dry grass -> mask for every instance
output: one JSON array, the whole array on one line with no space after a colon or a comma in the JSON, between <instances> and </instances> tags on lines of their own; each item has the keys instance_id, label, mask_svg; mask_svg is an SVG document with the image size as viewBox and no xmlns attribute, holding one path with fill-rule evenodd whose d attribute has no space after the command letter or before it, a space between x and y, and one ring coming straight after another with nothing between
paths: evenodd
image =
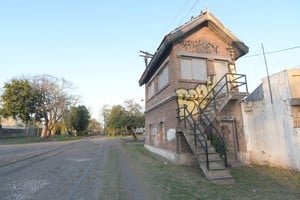
<instances>
[{"instance_id":1,"label":"dry grass","mask_svg":"<svg viewBox=\"0 0 300 200\"><path fill-rule=\"evenodd\" d=\"M146 150L140 142L135 145L125 145L129 152L133 162L140 167L144 169L147 174L145 177L155 188L159 192L163 194L164 199L300 199L300 172L296 172L288 170L262 166L242 167L230 169L235 179L235 183L232 185L216 185L206 180L197 166L192 167L175 165L162 158L151 153Z\"/></svg>"}]
</instances>

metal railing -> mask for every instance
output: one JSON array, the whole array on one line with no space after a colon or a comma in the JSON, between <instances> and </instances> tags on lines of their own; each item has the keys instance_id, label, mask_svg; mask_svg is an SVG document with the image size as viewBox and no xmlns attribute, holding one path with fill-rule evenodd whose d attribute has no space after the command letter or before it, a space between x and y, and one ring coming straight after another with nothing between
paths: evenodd
<instances>
[{"instance_id":1,"label":"metal railing","mask_svg":"<svg viewBox=\"0 0 300 200\"><path fill-rule=\"evenodd\" d=\"M216 151L224 161L226 168L227 166L227 162L226 145L223 136L217 128L213 125L212 121L204 111L211 106L214 110L214 115L217 115L217 99L224 93L228 93L232 91L238 92L242 89L248 94L247 80L245 75L241 74L226 73L210 90L206 96L199 102L198 111L195 115L189 112L186 105L178 108L178 116L178 120L183 120L185 130L188 124L192 131L193 129L195 146L199 143L201 149L206 153L206 159L207 169L209 169L209 163L208 148L207 144L208 140L215 147ZM179 115L180 113L184 113L183 117ZM199 120L199 122L196 121Z\"/></svg>"},{"instance_id":2,"label":"metal railing","mask_svg":"<svg viewBox=\"0 0 300 200\"><path fill-rule=\"evenodd\" d=\"M227 155L226 150L227 152L226 145L223 135L220 132L213 124L211 120L209 118L204 112L204 111L200 109L199 112L200 110L199 120L202 125L206 131L206 133L207 137L211 144L215 147L216 151L224 161L225 167L227 167L228 166L227 161Z\"/></svg>"},{"instance_id":3,"label":"metal railing","mask_svg":"<svg viewBox=\"0 0 300 200\"><path fill-rule=\"evenodd\" d=\"M246 87L244 89L246 93L248 93L248 88L247 84L246 75L240 74L229 73L225 73L223 77L214 85L204 98L200 101L199 106L200 104L199 109L205 110L208 106L213 103L214 105L215 110L216 108L216 98L220 95L224 93L228 93L231 91L236 90L243 89L241 86L242 86ZM201 105L206 105L202 108L201 109Z\"/></svg>"},{"instance_id":4,"label":"metal railing","mask_svg":"<svg viewBox=\"0 0 300 200\"><path fill-rule=\"evenodd\" d=\"M194 140L195 147L197 147L199 143L200 144L200 148L205 152L206 161L207 169L209 169L209 161L208 152L207 137L204 132L202 128L201 130L200 124L194 119L197 119L199 114L198 112L196 115L194 115L188 111L187 106L188 105L183 105L177 109L177 118L179 122L183 119L184 127L186 130L188 125L189 127L189 128L193 130ZM180 113L183 113L184 116L180 116Z\"/></svg>"},{"instance_id":5,"label":"metal railing","mask_svg":"<svg viewBox=\"0 0 300 200\"><path fill-rule=\"evenodd\" d=\"M240 90L244 90L244 92L248 93L248 89L247 84L246 75L240 74L226 73L215 85L202 100L199 104L198 111L199 109L199 120L202 125L207 131L207 137L214 146L215 146L216 150L224 160L226 168L227 167L227 163L226 144L223 136L218 129L214 126L212 122L213 118L218 114L217 103L218 98L224 94L227 94L232 91L240 92ZM204 112L209 108L213 109L213 114L214 116L212 119L208 117L209 112ZM204 103L205 101L205 106L201 107Z\"/></svg>"}]
</instances>

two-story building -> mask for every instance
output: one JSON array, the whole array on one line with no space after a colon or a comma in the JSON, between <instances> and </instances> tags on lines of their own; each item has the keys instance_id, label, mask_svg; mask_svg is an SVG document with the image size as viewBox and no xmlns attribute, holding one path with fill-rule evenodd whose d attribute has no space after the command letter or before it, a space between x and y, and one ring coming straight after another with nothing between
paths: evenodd
<instances>
[{"instance_id":1,"label":"two-story building","mask_svg":"<svg viewBox=\"0 0 300 200\"><path fill-rule=\"evenodd\" d=\"M139 86L145 85L145 147L150 150L177 163L190 163L195 157L208 180L233 180L226 167L238 163L243 159L243 155L246 151L241 114L241 108L240 101L247 93L246 77L236 73L235 61L248 52L248 47L241 41L214 16L209 11L205 11L165 36L139 80Z\"/></svg>"}]
</instances>

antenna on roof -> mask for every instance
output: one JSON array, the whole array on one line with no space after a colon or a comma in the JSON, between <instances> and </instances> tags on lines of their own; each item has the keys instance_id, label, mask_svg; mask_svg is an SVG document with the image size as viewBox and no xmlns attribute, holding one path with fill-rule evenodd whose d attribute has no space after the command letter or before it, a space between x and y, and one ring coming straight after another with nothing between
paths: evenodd
<instances>
[{"instance_id":1,"label":"antenna on roof","mask_svg":"<svg viewBox=\"0 0 300 200\"><path fill-rule=\"evenodd\" d=\"M207 3L206 6L206 12L209 12L209 8Z\"/></svg>"},{"instance_id":2,"label":"antenna on roof","mask_svg":"<svg viewBox=\"0 0 300 200\"><path fill-rule=\"evenodd\" d=\"M140 50L140 53L143 54L138 56L145 58L144 59L146 68L148 65L148 59L153 57L153 54L151 54L145 51Z\"/></svg>"}]
</instances>

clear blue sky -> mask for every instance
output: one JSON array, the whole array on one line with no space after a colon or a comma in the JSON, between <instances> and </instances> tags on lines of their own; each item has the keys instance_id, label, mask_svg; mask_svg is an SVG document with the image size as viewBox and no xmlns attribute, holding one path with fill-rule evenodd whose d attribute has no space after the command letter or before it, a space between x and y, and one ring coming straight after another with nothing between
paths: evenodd
<instances>
[{"instance_id":1,"label":"clear blue sky","mask_svg":"<svg viewBox=\"0 0 300 200\"><path fill-rule=\"evenodd\" d=\"M139 49L154 53L164 36L175 28L197 15L208 6L210 11L239 38L250 48L248 56L261 53L261 43L263 43L266 52L279 50L300 45L300 0L281 1L277 0L255 0L249 1L229 0L225 1L215 0L208 1L194 0L162 0L145 1L139 0L107 1L95 0L0 0L0 87L14 77L24 75L48 74L64 78L77 86L77 93L83 98L81 103L90 108L94 117L99 118L99 112L105 104L113 105L122 103L127 99L135 99L137 103L144 104L140 100L144 98L144 88L138 86L138 81L144 69L144 61L139 55ZM263 57L259 56L248 57L246 56L239 59L237 63L237 72L247 74L250 91L254 90L266 73ZM292 50L266 55L270 74L281 71L288 68L300 66L300 47Z\"/></svg>"}]
</instances>

